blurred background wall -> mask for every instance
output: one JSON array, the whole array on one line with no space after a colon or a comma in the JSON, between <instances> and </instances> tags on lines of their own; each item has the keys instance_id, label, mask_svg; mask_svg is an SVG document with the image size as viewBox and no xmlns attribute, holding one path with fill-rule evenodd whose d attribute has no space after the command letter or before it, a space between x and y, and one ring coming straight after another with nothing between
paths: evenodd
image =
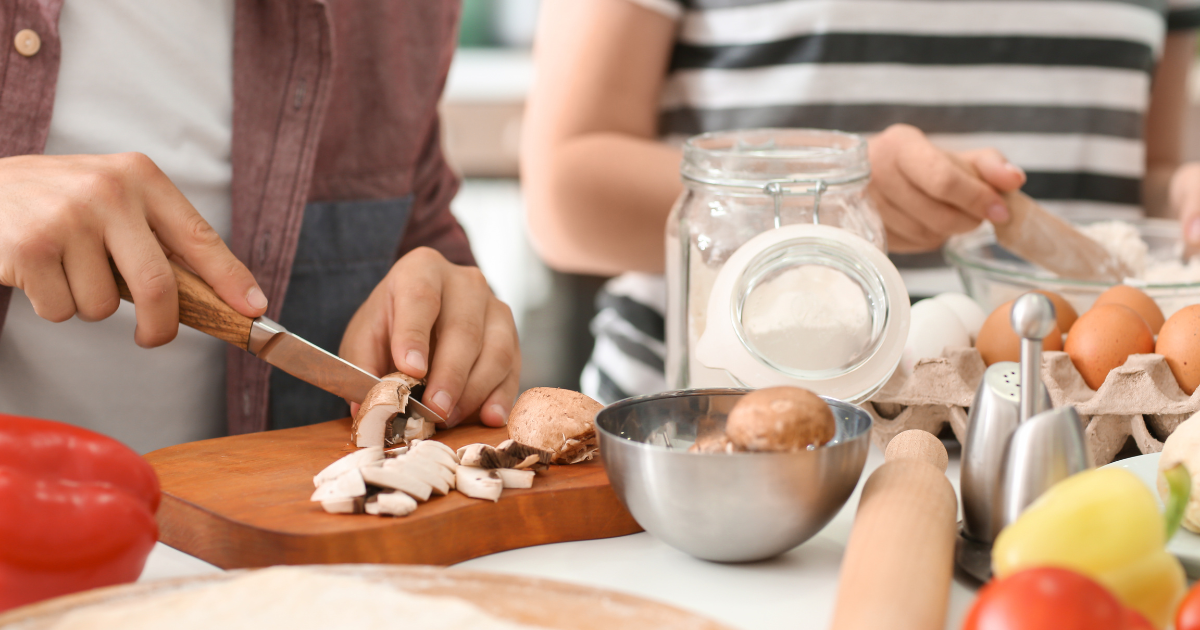
<instances>
[{"instance_id":1,"label":"blurred background wall","mask_svg":"<svg viewBox=\"0 0 1200 630\"><path fill-rule=\"evenodd\" d=\"M524 101L534 77L530 51L540 0L463 0L460 46L449 77L442 106L444 142L449 157L466 179L452 209L468 233L481 268L499 297L512 307L521 336L523 358L522 389L535 386L579 388L579 374L593 344L587 325L594 311L594 294L604 279L555 272L542 265L528 239L518 179L518 147ZM1200 68L1196 68L1191 81L1191 114L1185 145L1188 160L1200 160Z\"/></svg>"}]
</instances>

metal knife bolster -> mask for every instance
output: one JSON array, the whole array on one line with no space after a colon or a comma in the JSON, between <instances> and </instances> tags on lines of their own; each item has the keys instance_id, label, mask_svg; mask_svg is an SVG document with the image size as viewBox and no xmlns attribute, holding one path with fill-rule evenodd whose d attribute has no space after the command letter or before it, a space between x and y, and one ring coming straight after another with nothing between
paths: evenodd
<instances>
[{"instance_id":1,"label":"metal knife bolster","mask_svg":"<svg viewBox=\"0 0 1200 630\"><path fill-rule=\"evenodd\" d=\"M285 327L264 316L253 320L246 349L255 356L293 376L343 398L361 403L365 400L371 388L380 382L379 378L287 331ZM409 412L439 424L445 424L445 420L414 397L409 398Z\"/></svg>"}]
</instances>

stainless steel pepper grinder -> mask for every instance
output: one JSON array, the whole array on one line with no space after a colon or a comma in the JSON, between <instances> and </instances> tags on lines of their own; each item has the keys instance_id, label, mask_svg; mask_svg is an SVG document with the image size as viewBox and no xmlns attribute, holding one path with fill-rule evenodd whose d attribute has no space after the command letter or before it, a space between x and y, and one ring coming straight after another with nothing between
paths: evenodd
<instances>
[{"instance_id":1,"label":"stainless steel pepper grinder","mask_svg":"<svg viewBox=\"0 0 1200 630\"><path fill-rule=\"evenodd\" d=\"M1011 311L1011 325L1021 338L1021 363L1005 362L993 364L986 371L971 409L967 437L963 450L961 485L964 519L956 554L956 561L966 572L982 582L991 577L991 546L1001 529L1016 519L1024 509L1054 483L1087 468L1087 453L1081 421L1073 407L1053 408L1041 375L1042 341L1055 328L1054 304L1042 294L1027 293L1016 300Z\"/></svg>"}]
</instances>

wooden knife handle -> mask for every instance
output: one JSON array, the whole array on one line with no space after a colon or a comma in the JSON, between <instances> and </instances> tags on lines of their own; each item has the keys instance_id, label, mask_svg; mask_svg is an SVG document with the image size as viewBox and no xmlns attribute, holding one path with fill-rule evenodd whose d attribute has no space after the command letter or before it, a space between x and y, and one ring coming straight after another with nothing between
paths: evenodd
<instances>
[{"instance_id":1,"label":"wooden knife handle","mask_svg":"<svg viewBox=\"0 0 1200 630\"><path fill-rule=\"evenodd\" d=\"M181 323L243 349L248 347L253 320L239 313L219 298L213 289L199 277L171 261L177 282L179 305L179 319ZM125 281L110 259L110 263L121 297L133 303L133 297Z\"/></svg>"},{"instance_id":2,"label":"wooden knife handle","mask_svg":"<svg viewBox=\"0 0 1200 630\"><path fill-rule=\"evenodd\" d=\"M956 531L957 497L944 472L947 458L945 449L933 435L917 430L911 430L894 437L886 455L887 462L873 473L864 486L852 531L842 563L837 600L832 626L833 630L941 630L945 624L954 563L953 559Z\"/></svg>"}]
</instances>

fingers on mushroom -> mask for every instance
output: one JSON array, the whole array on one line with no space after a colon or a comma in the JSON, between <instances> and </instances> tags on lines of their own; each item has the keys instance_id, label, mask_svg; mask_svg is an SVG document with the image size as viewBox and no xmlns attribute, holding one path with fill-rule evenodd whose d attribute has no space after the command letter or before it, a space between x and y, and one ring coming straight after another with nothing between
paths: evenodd
<instances>
[{"instance_id":1,"label":"fingers on mushroom","mask_svg":"<svg viewBox=\"0 0 1200 630\"><path fill-rule=\"evenodd\" d=\"M591 459L598 450L598 441L593 420L596 413L603 408L602 404L578 392L553 388L531 388L521 395L509 416L508 428L510 437L519 443L553 453L553 464L571 464Z\"/></svg>"}]
</instances>

